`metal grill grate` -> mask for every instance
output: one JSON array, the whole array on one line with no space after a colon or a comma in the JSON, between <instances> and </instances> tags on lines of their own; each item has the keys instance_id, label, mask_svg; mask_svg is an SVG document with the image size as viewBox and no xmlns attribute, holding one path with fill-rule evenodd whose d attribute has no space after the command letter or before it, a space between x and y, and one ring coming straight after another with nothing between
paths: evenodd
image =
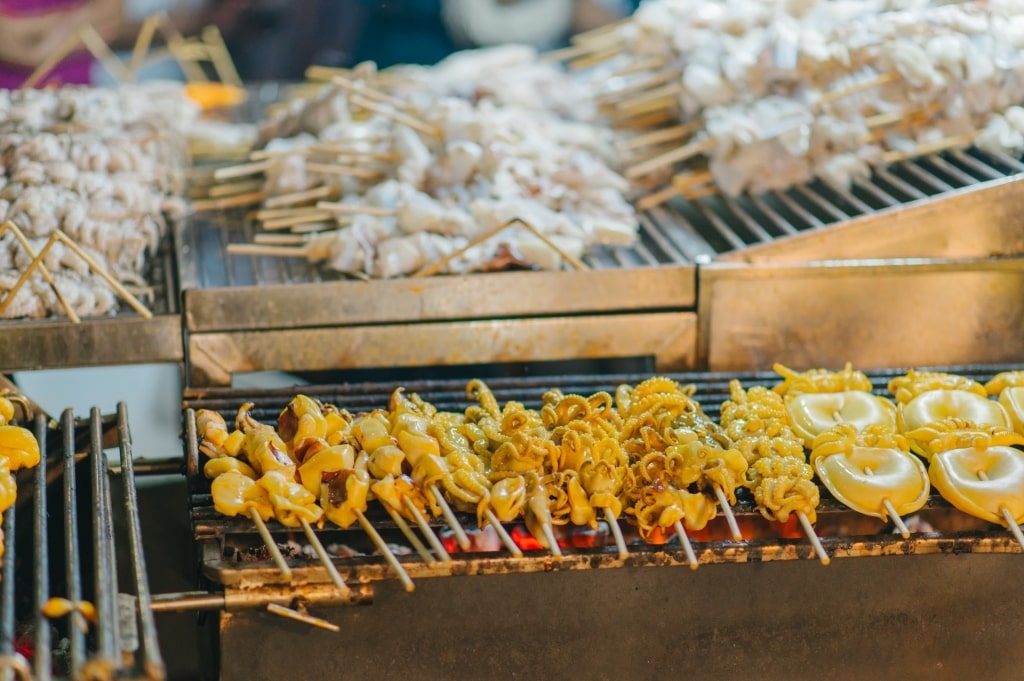
<instances>
[{"instance_id":1,"label":"metal grill grate","mask_svg":"<svg viewBox=\"0 0 1024 681\"><path fill-rule=\"evenodd\" d=\"M34 431L44 454L39 466L19 479L19 501L3 516L6 546L0 602L0 679L17 678L44 681L54 678L131 679L163 679L164 665L158 647L143 553L132 462L132 447L126 406L121 404L115 417L104 418L96 407L87 420L76 421L71 410L64 411L59 423L49 423L43 414L34 419ZM85 631L69 617L51 620L42 614L42 606L55 596L76 603L87 601L95 606L97 620ZM103 448L113 435L120 454L120 491L114 487L118 478L109 470ZM118 566L116 547L119 532L126 534L130 564ZM114 499L123 499L125 516L115 515ZM29 652L28 659L16 650L15 643ZM26 523L25 510L30 510L31 523Z\"/></svg>"},{"instance_id":2,"label":"metal grill grate","mask_svg":"<svg viewBox=\"0 0 1024 681\"><path fill-rule=\"evenodd\" d=\"M591 267L599 270L704 263L716 256L775 241L801 232L825 227L1024 172L1024 163L1010 156L972 149L938 154L921 159L899 163L877 171L870 181L855 182L849 191L818 182L754 196L728 197L715 195L693 200L677 200L641 214L639 240L635 247L596 247L583 260ZM240 209L214 214L200 214L179 227L177 238L178 259L183 289L196 289L319 282L345 278L299 259L226 255L227 244L252 242L255 228Z\"/></svg>"},{"instance_id":3,"label":"metal grill grate","mask_svg":"<svg viewBox=\"0 0 1024 681\"><path fill-rule=\"evenodd\" d=\"M219 548L206 551L205 575L226 585L278 583L277 575L258 549L260 542L254 526L245 519L224 518L213 510L208 481L203 479L196 442L193 409L216 409L228 417L246 401L259 405L249 413L259 421L271 423L297 391L357 412L386 407L396 384L362 383L244 392L215 388L186 397L186 457L191 486L191 512L196 540L215 543ZM906 539L889 533L884 523L846 509L823 490L817 525L821 540L832 557L945 552L1011 552L1020 550L1010 533L959 512L935 494L917 515L935 528ZM743 526L751 529L753 538L742 542L731 541L722 518L715 518L705 534L693 538L702 563L739 562L804 558L813 555L805 539L786 539L761 518L750 495L742 495L733 510ZM608 374L529 378L506 378L487 381L499 403L515 400L536 408L544 391L556 386L566 393L588 394L603 390L613 393L620 383L636 384L650 375ZM548 556L542 552L511 561L503 553L463 554L451 565L419 565L415 556L405 561L412 576L544 571L552 568ZM559 564L559 569L684 564L686 560L677 543L659 547L637 544L625 560L619 559L608 538L590 550L569 553ZM735 374L689 373L669 375L676 380L697 386L696 398L710 416L716 417L733 378L739 378L744 386L773 385L781 379L774 373ZM442 410L462 411L468 404L463 380L438 380L403 384L408 393L415 392ZM382 560L363 556L342 561L351 581L387 577L387 566ZM940 368L983 381L1011 366L958 366ZM361 545L354 532L330 527L319 532L324 544ZM292 555L305 580L326 581L315 561L299 552ZM402 543L393 523L373 504L367 514L380 531ZM885 394L889 380L905 370L883 370L869 373L876 394ZM271 528L282 545L295 536L285 528L271 522ZM476 520L464 515L463 525L474 528ZM431 524L439 530L444 524L438 521Z\"/></svg>"}]
</instances>

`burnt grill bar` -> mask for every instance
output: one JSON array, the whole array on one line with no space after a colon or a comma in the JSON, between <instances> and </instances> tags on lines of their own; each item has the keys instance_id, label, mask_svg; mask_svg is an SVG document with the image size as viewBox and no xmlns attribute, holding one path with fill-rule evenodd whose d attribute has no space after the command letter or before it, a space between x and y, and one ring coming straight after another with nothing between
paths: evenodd
<instances>
[{"instance_id":1,"label":"burnt grill bar","mask_svg":"<svg viewBox=\"0 0 1024 681\"><path fill-rule=\"evenodd\" d=\"M356 413L386 407L395 383L360 383L241 392L216 388L185 396L186 469L190 478L192 523L196 540L213 545L204 551L204 575L226 587L281 585L282 578L267 559L237 559L260 544L254 525L243 518L224 518L213 509L208 484L202 477L195 425L195 409L219 410L229 422L240 405L251 401L257 405L250 413L258 420L272 424L286 403L298 392L327 401ZM819 515L820 539L832 557L880 556L945 553L1015 553L1021 550L1009 531L959 513L935 493L918 515L938 528L906 539L888 532L886 524L860 515L844 507L823 489ZM590 549L570 550L554 568L548 552L530 552L522 559L509 558L507 551L453 554L454 561L428 564L411 554L401 562L413 578L459 575L482 575L604 568L686 565L686 554L675 539L663 546L634 545L628 557L620 557L608 539ZM723 517L714 519L718 526L694 542L700 563L741 563L814 558L814 550L806 539L787 539L771 534L738 542L727 536ZM566 376L492 379L487 381L499 403L514 400L536 408L544 391L556 387L567 393L588 394L603 390L613 394L618 384L637 384L651 374L598 374ZM697 386L695 397L709 415L717 418L721 402L728 399L729 381L738 378L747 389L753 385L773 385L781 380L777 373L701 373L667 374L678 382ZM404 383L407 394L415 392L441 410L462 411L467 405L464 380L433 380ZM391 579L394 575L381 557L361 556L335 560L347 581ZM326 572L312 560L297 556L291 560L294 578L305 584L327 582ZM931 367L984 382L999 372L1019 368L1002 365ZM323 542L362 546L357 530L329 526L319 532ZM764 522L749 495L733 507L734 514L749 527ZM889 380L906 372L902 368L867 372L876 394L885 394ZM403 544L393 522L374 504L367 513L374 525ZM270 522L276 540L302 540L297 533ZM464 526L475 527L472 516L459 514ZM441 518L431 521L431 527L442 531L446 526Z\"/></svg>"},{"instance_id":2,"label":"burnt grill bar","mask_svg":"<svg viewBox=\"0 0 1024 681\"><path fill-rule=\"evenodd\" d=\"M143 679L157 681L165 677L164 666L159 650L142 548L127 409L120 403L116 417L105 416L95 407L87 419L76 420L72 409L64 410L59 421L51 424L46 415L38 412L32 424L43 455L37 467L18 476L26 504L12 506L5 515L6 550L0 594L0 680L47 681L52 678L111 680ZM123 493L126 531L123 539L116 531L113 497L118 492L104 453L104 443L112 443L113 434L122 459L118 473ZM75 605L75 612L51 620L44 612L44 606L57 596ZM116 549L126 537L130 565L118 574ZM16 532L15 512L25 526L24 510L31 510L31 532ZM96 622L88 622L77 606L87 602L95 605ZM15 654L23 640L31 651L31 662ZM59 514L63 521L50 522ZM23 639L19 628L27 628ZM54 566L63 561L64 570Z\"/></svg>"}]
</instances>

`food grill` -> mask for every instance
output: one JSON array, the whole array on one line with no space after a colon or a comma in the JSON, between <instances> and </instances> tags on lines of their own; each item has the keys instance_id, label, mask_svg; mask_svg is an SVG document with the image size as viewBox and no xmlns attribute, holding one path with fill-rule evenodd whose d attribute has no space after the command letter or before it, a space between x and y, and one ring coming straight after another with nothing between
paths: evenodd
<instances>
[{"instance_id":1,"label":"food grill","mask_svg":"<svg viewBox=\"0 0 1024 681\"><path fill-rule=\"evenodd\" d=\"M917 516L934 528L905 540L880 523L823 498L816 530L833 561L827 569L818 564L808 540L767 525L747 497L734 508L748 541L731 541L723 523L691 537L702 567L692 572L678 543L659 547L634 542L626 559L620 558L611 543L584 549L565 548L561 561L538 549L516 559L506 551L452 554L453 562L428 565L414 554L401 559L417 590L407 595L382 557L366 556L333 560L353 590L347 596L331 584L326 571L304 547L303 535L270 523L278 544L292 547L292 581L286 580L267 557L256 529L248 520L219 517L212 508L195 437L194 409L215 409L230 417L243 402L256 402L253 417L271 423L296 390L247 391L213 388L186 394L185 438L192 521L207 593L156 606L215 608L221 679L284 675L296 679L319 678L333 668L377 678L477 678L519 675L546 678L654 678L683 673L705 677L755 673L769 679L806 675L812 668L822 678L906 678L927 671L944 679L964 672L1008 679L1018 663L1016 617L1024 598L1009 586L1022 572L1021 549L1008 531L963 515L935 496ZM488 382L499 401L517 400L536 407L543 390L556 386L567 392L587 394L642 380L646 375L572 375L539 379L499 378ZM304 393L357 412L386 406L394 384L362 383L301 388ZM777 383L775 374L689 373L672 377L697 386L696 398L713 417L727 394L729 378L740 378L745 385ZM466 408L464 381L413 382L404 386L445 411ZM316 533L324 546L366 550L367 541L359 530L331 528ZM943 369L983 380L1008 367L962 366ZM403 540L378 508L370 522L391 541ZM305 622L286 621L264 609L269 605L287 607ZM870 372L877 393L901 370ZM462 515L462 525L472 529L475 520Z\"/></svg>"},{"instance_id":2,"label":"food grill","mask_svg":"<svg viewBox=\"0 0 1024 681\"><path fill-rule=\"evenodd\" d=\"M768 368L763 354L798 365L848 359L865 366L886 366L898 355L907 364L1018 360L1003 341L1022 331L1022 320L1002 309L1021 294L1020 261L993 262L990 257L1019 255L1024 245L1015 217L1020 209L1019 175L1024 165L1011 157L971 151L946 153L893 165L848 192L817 184L736 199L720 196L672 203L642 214L638 247L601 249L585 259L588 271L514 272L366 281L340 280L301 260L227 255L227 244L252 240L252 227L241 210L201 215L178 229L176 247L181 273L188 385L227 385L235 373L273 369L292 371L647 356L663 371L692 369L747 370ZM884 278L941 300L952 291L966 306L979 300L1002 306L985 324L993 340L967 354L946 346L924 354L919 344L903 338L887 347L888 356L866 352L865 343L846 341L845 327L866 321L835 305L837 298L867 300L884 321L906 315L906 306L887 300ZM807 287L822 286L821 336L766 338L763 330L782 323L773 311L808 304ZM765 279L782 280L780 292L767 296ZM949 286L958 277L975 283ZM763 353L752 357L751 345Z\"/></svg>"},{"instance_id":3,"label":"food grill","mask_svg":"<svg viewBox=\"0 0 1024 681\"><path fill-rule=\"evenodd\" d=\"M38 413L32 426L44 456L38 466L19 475L18 502L3 515L6 546L0 590L0 678L47 680L54 678L125 679L164 679L164 665L158 643L143 552L127 408L122 403L114 417L103 417L98 408L93 408L88 419L78 421L68 409L57 424ZM67 617L51 620L42 614L43 605L56 596L76 603L85 601L95 606L96 618L86 632ZM119 449L120 467L115 475L102 450L111 447ZM127 549L126 565L117 547Z\"/></svg>"}]
</instances>

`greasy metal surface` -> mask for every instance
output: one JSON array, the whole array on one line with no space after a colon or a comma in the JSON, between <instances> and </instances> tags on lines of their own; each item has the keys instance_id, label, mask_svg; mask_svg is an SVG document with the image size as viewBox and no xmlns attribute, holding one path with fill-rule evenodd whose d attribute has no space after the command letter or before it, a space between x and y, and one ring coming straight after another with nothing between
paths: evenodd
<instances>
[{"instance_id":1,"label":"greasy metal surface","mask_svg":"<svg viewBox=\"0 0 1024 681\"><path fill-rule=\"evenodd\" d=\"M86 318L76 325L65 319L25 320L0 320L0 372L41 369L170 362L181 362L183 358L179 293L175 277L174 254L168 241L151 260L151 270L147 275L147 281L153 290L153 298L147 305L153 313L151 320L143 318L123 303L117 314L108 317Z\"/></svg>"},{"instance_id":2,"label":"greasy metal surface","mask_svg":"<svg viewBox=\"0 0 1024 681\"><path fill-rule=\"evenodd\" d=\"M777 361L794 366L840 366L848 360L859 366L877 367L977 362L991 363L1024 361L1024 258L953 261L906 260L822 262L777 265L716 263L700 269L698 365L717 371L764 370Z\"/></svg>"},{"instance_id":3,"label":"greasy metal surface","mask_svg":"<svg viewBox=\"0 0 1024 681\"><path fill-rule=\"evenodd\" d=\"M546 314L607 313L627 311L692 309L696 304L696 275L693 267L567 272L506 272L483 275L366 281L341 281L281 286L253 287L185 291L184 298L185 325L192 332L350 325L364 323L507 318Z\"/></svg>"},{"instance_id":4,"label":"greasy metal surface","mask_svg":"<svg viewBox=\"0 0 1024 681\"><path fill-rule=\"evenodd\" d=\"M1024 250L1024 230L1020 216L1024 206L1024 163L1004 154L990 154L975 150L950 152L915 161L896 164L877 172L870 183L855 183L850 193L819 184L766 194L741 209L726 213L723 225L738 225L726 235L734 247L718 255L717 260L735 262L800 262L835 259L923 257L957 259L1019 254Z\"/></svg>"},{"instance_id":5,"label":"greasy metal surface","mask_svg":"<svg viewBox=\"0 0 1024 681\"><path fill-rule=\"evenodd\" d=\"M922 257L933 258L980 258L995 255L1012 255L1024 252L1024 174L952 191L936 199L918 201L878 213L871 213L834 226L811 229L777 241L753 245L743 250L723 254L718 260L728 262L805 262L821 260Z\"/></svg>"},{"instance_id":6,"label":"greasy metal surface","mask_svg":"<svg viewBox=\"0 0 1024 681\"><path fill-rule=\"evenodd\" d=\"M191 334L188 339L187 382L188 386L229 385L233 374L266 370L305 371L351 368L367 368L513 362L527 360L549 360L653 356L660 371L672 371L695 367L697 317L693 312L666 312L460 322L450 322L257 331L233 333Z\"/></svg>"},{"instance_id":7,"label":"greasy metal surface","mask_svg":"<svg viewBox=\"0 0 1024 681\"><path fill-rule=\"evenodd\" d=\"M38 467L19 476L19 501L24 501L8 510L4 527L8 541L4 564L3 594L0 598L0 656L6 653L16 624L34 649L31 678L41 681L52 677L162 680L164 673L151 612L134 607L135 626L126 628L121 603L127 594L141 602L148 600L148 580L141 557L141 538L138 532L138 506L133 494L124 497L124 516L114 517L114 484L119 481L123 490L135 489L130 463L115 479L107 468L103 448L112 429L122 453L131 451L126 408L120 404L118 416L105 418L94 408L88 419L76 420L71 410L66 410L57 424L40 412L35 421L35 432L45 456ZM51 620L42 615L42 605L54 597L95 604L98 617L86 634L66 616ZM132 564L118 570L114 550L121 541L127 542ZM131 630L138 632L138 642L124 633ZM121 537L125 525L136 527Z\"/></svg>"},{"instance_id":8,"label":"greasy metal surface","mask_svg":"<svg viewBox=\"0 0 1024 681\"><path fill-rule=\"evenodd\" d=\"M397 581L379 583L373 607L363 608L315 608L310 613L340 625L340 633L330 633L256 612L222 613L219 623L221 660L208 673L225 681L265 678L318 681L344 670L353 677L379 680L538 679L756 679L760 681L888 679L1018 679L1024 662L1019 614L1024 608L1024 592L1012 587L1024 577L1022 556L970 554L834 561L828 568L810 560L709 566L696 571L677 567L561 572L421 580L414 594L404 593Z\"/></svg>"},{"instance_id":9,"label":"greasy metal surface","mask_svg":"<svg viewBox=\"0 0 1024 681\"><path fill-rule=\"evenodd\" d=\"M284 589L286 581L270 561L238 560L237 555L260 543L253 524L244 518L226 518L213 510L208 481L203 479L195 434L194 409L214 409L228 416L244 402L256 403L250 414L265 422L272 422L295 393L295 388L241 391L212 388L185 397L186 467L191 484L191 515L195 537L205 546L202 570L205 578L232 588L245 589L276 585ZM916 534L908 540L887 532L885 524L847 510L823 490L816 529L827 552L834 558L976 553L1020 553L1020 548L1006 529L964 516L935 494L917 515L936 530ZM674 541L662 547L634 543L627 559L620 559L612 545L586 550L568 550L561 562L542 551L530 552L522 559L511 559L506 552L456 555L454 563L428 565L413 555L402 558L403 565L412 578L591 570L605 568L652 568L686 565L686 555ZM730 539L722 518L714 519L706 532L692 538L701 564L813 560L813 550L805 538L784 539L761 518L748 495L743 495L733 509L742 526L761 538L738 542ZM648 375L573 375L569 376L495 379L487 382L500 402L515 400L536 408L544 391L557 386L567 393L613 392L621 383L636 384ZM696 386L695 397L709 415L717 418L719 406L728 396L728 382L736 377L746 385L772 385L780 380L776 373L670 373L673 379ZM328 386L302 386L303 393L357 412L386 407L394 383L363 383ZM409 382L403 386L443 410L462 410L468 405L463 380ZM393 581L395 574L379 557L360 557L335 560L347 582ZM325 570L309 558L292 558L293 584L326 584L330 580ZM1013 365L938 367L982 382ZM328 527L318 532L324 544L360 545L359 531ZM905 370L893 369L869 372L875 393L885 394L888 381ZM393 532L394 526L374 504L367 513L382 532ZM279 537L289 532L272 522L270 527ZM461 516L467 528L475 525L472 516Z\"/></svg>"}]
</instances>

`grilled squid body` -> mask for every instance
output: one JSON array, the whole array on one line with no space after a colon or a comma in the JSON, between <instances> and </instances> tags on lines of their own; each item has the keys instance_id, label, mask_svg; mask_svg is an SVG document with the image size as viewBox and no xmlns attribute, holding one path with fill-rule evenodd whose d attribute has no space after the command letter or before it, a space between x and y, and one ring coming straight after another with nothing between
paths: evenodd
<instances>
[{"instance_id":1,"label":"grilled squid body","mask_svg":"<svg viewBox=\"0 0 1024 681\"><path fill-rule=\"evenodd\" d=\"M1003 515L1004 508L1018 525L1024 520L1024 453L1009 446L992 446L954 449L932 455L929 472L933 484L943 497L959 510L990 522L1006 526L1007 522Z\"/></svg>"},{"instance_id":2,"label":"grilled squid body","mask_svg":"<svg viewBox=\"0 0 1024 681\"><path fill-rule=\"evenodd\" d=\"M891 503L896 513L902 516L918 511L927 501L929 489L928 475L923 463L913 455L895 448L865 447L854 447L848 452L815 458L813 465L820 480L842 504L860 513L889 521L884 504L885 499Z\"/></svg>"},{"instance_id":3,"label":"grilled squid body","mask_svg":"<svg viewBox=\"0 0 1024 681\"><path fill-rule=\"evenodd\" d=\"M897 413L894 405L885 399L865 391L852 390L832 393L808 393L795 395L787 399L787 406L794 430L803 440L807 447L811 448L816 437L830 428L843 423L854 425L859 431L871 426L883 426L895 430Z\"/></svg>"},{"instance_id":4,"label":"grilled squid body","mask_svg":"<svg viewBox=\"0 0 1024 681\"><path fill-rule=\"evenodd\" d=\"M1024 370L999 373L984 386L989 395L998 396L999 403L1007 413L1014 431L1024 436Z\"/></svg>"}]
</instances>

